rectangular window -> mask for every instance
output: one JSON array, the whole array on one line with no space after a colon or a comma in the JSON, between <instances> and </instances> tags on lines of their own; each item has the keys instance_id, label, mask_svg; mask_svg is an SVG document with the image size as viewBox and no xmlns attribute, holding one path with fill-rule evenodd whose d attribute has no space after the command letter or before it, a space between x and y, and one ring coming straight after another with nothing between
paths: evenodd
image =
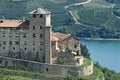
<instances>
[{"instance_id":1,"label":"rectangular window","mask_svg":"<svg viewBox=\"0 0 120 80\"><path fill-rule=\"evenodd\" d=\"M13 47L13 50L15 50L15 47Z\"/></svg>"},{"instance_id":2,"label":"rectangular window","mask_svg":"<svg viewBox=\"0 0 120 80\"><path fill-rule=\"evenodd\" d=\"M5 32L2 33L5 34Z\"/></svg>"},{"instance_id":3,"label":"rectangular window","mask_svg":"<svg viewBox=\"0 0 120 80\"><path fill-rule=\"evenodd\" d=\"M42 26L40 26L40 29L42 29Z\"/></svg>"},{"instance_id":4,"label":"rectangular window","mask_svg":"<svg viewBox=\"0 0 120 80\"><path fill-rule=\"evenodd\" d=\"M10 44L12 44L12 41L10 41Z\"/></svg>"},{"instance_id":5,"label":"rectangular window","mask_svg":"<svg viewBox=\"0 0 120 80\"><path fill-rule=\"evenodd\" d=\"M27 50L27 48L24 48L24 50Z\"/></svg>"},{"instance_id":6,"label":"rectangular window","mask_svg":"<svg viewBox=\"0 0 120 80\"><path fill-rule=\"evenodd\" d=\"M9 37L12 37L12 32L10 32L9 35Z\"/></svg>"},{"instance_id":7,"label":"rectangular window","mask_svg":"<svg viewBox=\"0 0 120 80\"><path fill-rule=\"evenodd\" d=\"M16 33L16 37L19 37L19 33Z\"/></svg>"},{"instance_id":8,"label":"rectangular window","mask_svg":"<svg viewBox=\"0 0 120 80\"><path fill-rule=\"evenodd\" d=\"M17 41L15 41L15 44L18 45L20 43Z\"/></svg>"},{"instance_id":9,"label":"rectangular window","mask_svg":"<svg viewBox=\"0 0 120 80\"><path fill-rule=\"evenodd\" d=\"M43 34L40 34L41 39L43 36Z\"/></svg>"},{"instance_id":10,"label":"rectangular window","mask_svg":"<svg viewBox=\"0 0 120 80\"><path fill-rule=\"evenodd\" d=\"M36 34L33 34L33 37L36 37Z\"/></svg>"},{"instance_id":11,"label":"rectangular window","mask_svg":"<svg viewBox=\"0 0 120 80\"><path fill-rule=\"evenodd\" d=\"M40 14L40 18L44 17L43 16L43 14Z\"/></svg>"},{"instance_id":12,"label":"rectangular window","mask_svg":"<svg viewBox=\"0 0 120 80\"><path fill-rule=\"evenodd\" d=\"M33 14L33 18L36 18L36 14Z\"/></svg>"},{"instance_id":13,"label":"rectangular window","mask_svg":"<svg viewBox=\"0 0 120 80\"><path fill-rule=\"evenodd\" d=\"M6 41L3 41L3 44L6 44Z\"/></svg>"},{"instance_id":14,"label":"rectangular window","mask_svg":"<svg viewBox=\"0 0 120 80\"><path fill-rule=\"evenodd\" d=\"M74 45L75 48L77 48L77 45Z\"/></svg>"},{"instance_id":15,"label":"rectangular window","mask_svg":"<svg viewBox=\"0 0 120 80\"><path fill-rule=\"evenodd\" d=\"M2 36L5 37L5 35Z\"/></svg>"},{"instance_id":16,"label":"rectangular window","mask_svg":"<svg viewBox=\"0 0 120 80\"><path fill-rule=\"evenodd\" d=\"M46 73L48 70L48 68L46 68Z\"/></svg>"}]
</instances>

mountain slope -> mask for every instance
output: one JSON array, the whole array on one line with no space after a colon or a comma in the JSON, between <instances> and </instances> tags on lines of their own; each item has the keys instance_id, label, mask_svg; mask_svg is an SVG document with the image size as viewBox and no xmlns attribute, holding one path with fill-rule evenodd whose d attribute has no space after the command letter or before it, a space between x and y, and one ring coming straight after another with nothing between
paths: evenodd
<instances>
[{"instance_id":1,"label":"mountain slope","mask_svg":"<svg viewBox=\"0 0 120 80\"><path fill-rule=\"evenodd\" d=\"M89 3L85 4L79 4L81 3L89 1L89 0L51 0L26 0L20 1L4 0L0 0L0 18L17 19L24 17L27 19L28 19L28 13L33 10L37 8L37 7L41 7L46 9L52 12L52 24L54 28L55 31L57 31L74 34L75 35L79 37L87 37L92 38L96 37L105 38L120 38L120 17L119 19L120 14L119 9L120 9L120 5L118 3L117 5L104 0L91 0ZM70 6L68 7L66 9L66 6ZM76 24L76 22L78 23L80 24Z\"/></svg>"}]
</instances>

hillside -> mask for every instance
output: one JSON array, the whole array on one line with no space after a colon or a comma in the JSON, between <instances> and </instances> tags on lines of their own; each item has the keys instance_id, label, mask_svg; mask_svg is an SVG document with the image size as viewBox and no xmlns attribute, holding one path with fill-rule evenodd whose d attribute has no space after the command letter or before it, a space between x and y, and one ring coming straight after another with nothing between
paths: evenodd
<instances>
[{"instance_id":1,"label":"hillside","mask_svg":"<svg viewBox=\"0 0 120 80\"><path fill-rule=\"evenodd\" d=\"M0 76L0 80L39 80L37 79L44 80L97 80L95 79L99 80L103 80L104 76L104 75L101 70L95 67L94 72L94 74L90 76L86 77L80 76L81 77L75 76L69 76L71 75L66 76L54 75L50 75L36 72L32 71L27 71L17 70L2 68L0 68L0 73L1 71Z\"/></svg>"},{"instance_id":2,"label":"hillside","mask_svg":"<svg viewBox=\"0 0 120 80\"><path fill-rule=\"evenodd\" d=\"M52 12L52 24L54 29L52 30L57 31L58 31L66 33L70 33L79 37L99 38L120 38L120 17L119 19L120 13L120 4L115 4L112 2L113 3L108 2L112 0L58 0L23 0L19 1L5 0L0 0L0 18L16 19L20 19L24 16L27 20L28 18L28 13L38 7L41 7L46 9ZM115 3L118 3L119 0L114 0Z\"/></svg>"},{"instance_id":3,"label":"hillside","mask_svg":"<svg viewBox=\"0 0 120 80\"><path fill-rule=\"evenodd\" d=\"M119 4L120 2L119 0L105 0L111 3L114 3Z\"/></svg>"}]
</instances>

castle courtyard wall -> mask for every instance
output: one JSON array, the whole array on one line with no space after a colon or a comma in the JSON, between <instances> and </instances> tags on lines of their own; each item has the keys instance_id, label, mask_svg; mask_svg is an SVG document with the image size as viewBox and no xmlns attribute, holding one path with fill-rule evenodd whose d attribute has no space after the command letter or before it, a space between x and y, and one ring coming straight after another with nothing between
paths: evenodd
<instances>
[{"instance_id":1,"label":"castle courtyard wall","mask_svg":"<svg viewBox=\"0 0 120 80\"><path fill-rule=\"evenodd\" d=\"M72 66L68 65L70 66L66 65L62 65L52 64L43 63L32 61L25 60L19 59L10 58L4 57L0 57L0 67L6 68L17 69L26 70L31 71L35 71L48 74L59 75L81 75L79 76L84 75L86 76L92 74L93 73L88 71L92 68L89 69L89 67L88 67L84 69L84 67L78 66L74 66L70 65ZM92 67L92 65L90 66Z\"/></svg>"}]
</instances>

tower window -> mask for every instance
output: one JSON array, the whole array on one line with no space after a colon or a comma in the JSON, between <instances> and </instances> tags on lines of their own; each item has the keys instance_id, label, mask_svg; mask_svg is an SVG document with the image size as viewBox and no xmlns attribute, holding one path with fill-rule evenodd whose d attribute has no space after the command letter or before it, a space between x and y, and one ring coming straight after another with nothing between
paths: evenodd
<instances>
[{"instance_id":1,"label":"tower window","mask_svg":"<svg viewBox=\"0 0 120 80\"><path fill-rule=\"evenodd\" d=\"M33 18L36 18L36 14L33 14Z\"/></svg>"},{"instance_id":2,"label":"tower window","mask_svg":"<svg viewBox=\"0 0 120 80\"><path fill-rule=\"evenodd\" d=\"M12 41L10 41L10 44L12 44Z\"/></svg>"},{"instance_id":3,"label":"tower window","mask_svg":"<svg viewBox=\"0 0 120 80\"><path fill-rule=\"evenodd\" d=\"M43 14L40 14L40 18L44 17L43 16Z\"/></svg>"},{"instance_id":4,"label":"tower window","mask_svg":"<svg viewBox=\"0 0 120 80\"><path fill-rule=\"evenodd\" d=\"M73 46L76 48L77 48L77 45Z\"/></svg>"},{"instance_id":5,"label":"tower window","mask_svg":"<svg viewBox=\"0 0 120 80\"><path fill-rule=\"evenodd\" d=\"M42 29L42 26L40 26L40 29Z\"/></svg>"},{"instance_id":6,"label":"tower window","mask_svg":"<svg viewBox=\"0 0 120 80\"><path fill-rule=\"evenodd\" d=\"M24 48L24 50L27 50L27 48Z\"/></svg>"},{"instance_id":7,"label":"tower window","mask_svg":"<svg viewBox=\"0 0 120 80\"><path fill-rule=\"evenodd\" d=\"M41 39L43 36L43 34L40 34Z\"/></svg>"},{"instance_id":8,"label":"tower window","mask_svg":"<svg viewBox=\"0 0 120 80\"><path fill-rule=\"evenodd\" d=\"M19 33L16 33L16 37L19 37Z\"/></svg>"},{"instance_id":9,"label":"tower window","mask_svg":"<svg viewBox=\"0 0 120 80\"><path fill-rule=\"evenodd\" d=\"M13 50L15 50L15 47L13 47Z\"/></svg>"},{"instance_id":10,"label":"tower window","mask_svg":"<svg viewBox=\"0 0 120 80\"><path fill-rule=\"evenodd\" d=\"M12 37L12 33L10 31L9 36L10 37Z\"/></svg>"},{"instance_id":11,"label":"tower window","mask_svg":"<svg viewBox=\"0 0 120 80\"><path fill-rule=\"evenodd\" d=\"M36 37L36 34L33 34L33 37Z\"/></svg>"}]
</instances>

